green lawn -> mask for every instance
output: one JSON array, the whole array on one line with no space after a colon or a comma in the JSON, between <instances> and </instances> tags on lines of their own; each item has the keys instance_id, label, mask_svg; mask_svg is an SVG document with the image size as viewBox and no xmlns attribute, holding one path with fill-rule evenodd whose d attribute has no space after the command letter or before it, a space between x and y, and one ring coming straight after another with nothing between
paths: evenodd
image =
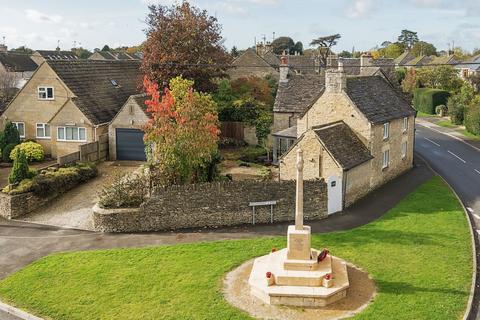
<instances>
[{"instance_id":1,"label":"green lawn","mask_svg":"<svg viewBox=\"0 0 480 320\"><path fill-rule=\"evenodd\" d=\"M417 111L417 116L415 117L419 118L430 117L432 117L436 115L429 114L419 111Z\"/></svg>"},{"instance_id":2,"label":"green lawn","mask_svg":"<svg viewBox=\"0 0 480 320\"><path fill-rule=\"evenodd\" d=\"M435 123L437 124L437 125L448 128L456 128L459 126L454 124L449 120L442 120Z\"/></svg>"},{"instance_id":3,"label":"green lawn","mask_svg":"<svg viewBox=\"0 0 480 320\"><path fill-rule=\"evenodd\" d=\"M139 249L124 249L58 254L43 258L0 282L0 299L48 318L63 319L250 319L247 315L227 304L221 295L222 278L228 271L253 257L265 254L273 247L285 247L285 236L275 238L202 243ZM466 307L471 283L472 267L471 243L467 220L455 197L439 178L433 178L410 195L379 220L351 231L313 235L313 245L317 248L328 247L333 253L367 270L377 283L379 292L374 302L354 319L460 319Z\"/></svg>"},{"instance_id":4,"label":"green lawn","mask_svg":"<svg viewBox=\"0 0 480 320\"><path fill-rule=\"evenodd\" d=\"M453 124L450 120L443 120L436 122L437 125L448 128L454 128L452 129L459 128L459 125L457 125ZM462 130L457 130L466 137L472 140L480 140L480 136L474 134L470 132L465 129L460 129Z\"/></svg>"}]
</instances>

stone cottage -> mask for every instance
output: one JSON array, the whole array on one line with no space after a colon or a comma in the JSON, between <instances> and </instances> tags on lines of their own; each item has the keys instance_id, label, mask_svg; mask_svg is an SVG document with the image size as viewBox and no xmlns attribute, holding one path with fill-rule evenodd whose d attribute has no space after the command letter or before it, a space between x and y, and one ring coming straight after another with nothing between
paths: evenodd
<instances>
[{"instance_id":1,"label":"stone cottage","mask_svg":"<svg viewBox=\"0 0 480 320\"><path fill-rule=\"evenodd\" d=\"M340 211L379 186L410 169L413 164L413 152L415 111L384 73L368 76L347 76L343 69L343 65L340 61L338 69L327 70L325 76L325 89L322 95L311 104L298 119L296 125L296 139L288 151L279 158L280 180L290 180L295 178L296 150L301 147L304 151L305 164L304 175L305 179L312 179L324 178L327 182L329 199L328 204L329 213Z\"/></svg>"},{"instance_id":2,"label":"stone cottage","mask_svg":"<svg viewBox=\"0 0 480 320\"><path fill-rule=\"evenodd\" d=\"M10 121L17 126L22 139L34 139L44 147L46 153L55 158L67 154L78 151L79 145L96 141L100 135L107 133L109 123L130 97L140 92L141 75L139 69L140 61L105 61L83 60L46 60L38 68L29 80L10 103L0 118L0 127L3 127L6 121Z\"/></svg>"}]
</instances>

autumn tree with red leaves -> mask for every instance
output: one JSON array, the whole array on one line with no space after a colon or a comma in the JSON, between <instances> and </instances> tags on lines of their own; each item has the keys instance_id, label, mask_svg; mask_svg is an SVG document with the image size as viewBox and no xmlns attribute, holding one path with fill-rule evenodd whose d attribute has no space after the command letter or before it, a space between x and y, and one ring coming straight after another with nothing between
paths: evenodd
<instances>
[{"instance_id":1,"label":"autumn tree with red leaves","mask_svg":"<svg viewBox=\"0 0 480 320\"><path fill-rule=\"evenodd\" d=\"M207 11L198 9L185 1L181 4L177 4L170 7L161 5L149 5L149 13L146 20L148 27L145 31L147 35L147 39L143 47L143 54L142 71L151 81L155 81L161 86L165 86L173 77L180 76L186 79L194 80L196 90L203 92L211 92L216 88L213 79L224 76L228 65L231 61L231 56L226 52L221 34L221 27L216 18L208 15Z\"/></svg>"},{"instance_id":2,"label":"autumn tree with red leaves","mask_svg":"<svg viewBox=\"0 0 480 320\"><path fill-rule=\"evenodd\" d=\"M146 101L147 111L152 117L146 126L144 140L151 149L147 152L148 160L157 172L158 183L164 185L190 183L204 180L204 172L208 170L213 158L218 152L217 142L219 133L218 124L217 107L210 95L197 92L193 88L194 82L178 77L171 80L168 88L164 89L163 96L159 91L158 84L149 80L145 76L144 83L147 95L151 98Z\"/></svg>"}]
</instances>

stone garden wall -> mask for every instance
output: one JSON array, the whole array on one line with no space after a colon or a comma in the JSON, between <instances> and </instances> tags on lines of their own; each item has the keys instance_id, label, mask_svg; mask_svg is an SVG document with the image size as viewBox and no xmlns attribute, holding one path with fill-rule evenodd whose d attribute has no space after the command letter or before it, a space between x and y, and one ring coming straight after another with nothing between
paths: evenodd
<instances>
[{"instance_id":1,"label":"stone garden wall","mask_svg":"<svg viewBox=\"0 0 480 320\"><path fill-rule=\"evenodd\" d=\"M112 232L128 232L172 230L186 228L219 227L252 224L252 208L248 206L250 202L277 200L277 204L274 208L274 222L294 221L295 207L295 181L268 182L242 181L231 182L211 183L192 185L174 186L156 191L153 196L139 208L131 209L100 209L97 205L94 209L94 225L97 231ZM327 195L325 182L321 180L304 182L304 214L305 220L314 220L324 218L327 214ZM256 207L256 223L270 223L270 207Z\"/></svg>"},{"instance_id":2,"label":"stone garden wall","mask_svg":"<svg viewBox=\"0 0 480 320\"><path fill-rule=\"evenodd\" d=\"M39 208L48 203L52 200L58 196L56 194L48 197L41 197L37 196L32 192L25 193L16 195L10 195L0 192L0 216L8 219L12 219L23 216Z\"/></svg>"}]
</instances>

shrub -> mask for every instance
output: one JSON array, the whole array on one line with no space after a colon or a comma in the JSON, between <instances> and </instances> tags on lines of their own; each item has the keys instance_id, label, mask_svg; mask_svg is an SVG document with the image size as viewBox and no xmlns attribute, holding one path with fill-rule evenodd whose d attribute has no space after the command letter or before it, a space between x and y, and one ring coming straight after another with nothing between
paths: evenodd
<instances>
[{"instance_id":1,"label":"shrub","mask_svg":"<svg viewBox=\"0 0 480 320\"><path fill-rule=\"evenodd\" d=\"M20 135L16 127L13 123L9 122L7 122L4 129L4 132L6 144L14 144L16 145L20 143Z\"/></svg>"},{"instance_id":2,"label":"shrub","mask_svg":"<svg viewBox=\"0 0 480 320\"><path fill-rule=\"evenodd\" d=\"M103 188L100 193L99 198L100 198L99 203L100 207L105 208L128 208L139 207L146 199L149 193L148 178L143 174L134 173L124 176L117 176L112 184Z\"/></svg>"},{"instance_id":3,"label":"shrub","mask_svg":"<svg viewBox=\"0 0 480 320\"><path fill-rule=\"evenodd\" d=\"M78 164L74 166L55 169L46 170L40 174L33 178L33 184L32 188L34 193L39 196L45 197L57 193L62 193L70 189L80 183L82 183L98 175L98 170L94 164L86 163Z\"/></svg>"},{"instance_id":4,"label":"shrub","mask_svg":"<svg viewBox=\"0 0 480 320\"><path fill-rule=\"evenodd\" d=\"M467 130L468 131L474 134L479 135L480 135L480 107L478 106L472 106L466 111L465 120L465 126Z\"/></svg>"},{"instance_id":5,"label":"shrub","mask_svg":"<svg viewBox=\"0 0 480 320\"><path fill-rule=\"evenodd\" d=\"M443 117L448 113L448 108L444 105L440 105L435 108L435 112L438 116Z\"/></svg>"},{"instance_id":6,"label":"shrub","mask_svg":"<svg viewBox=\"0 0 480 320\"><path fill-rule=\"evenodd\" d=\"M264 148L260 147L249 146L242 150L242 154L239 159L242 161L247 162L251 162L253 163L258 162L259 157L265 157L267 154L267 152Z\"/></svg>"},{"instance_id":7,"label":"shrub","mask_svg":"<svg viewBox=\"0 0 480 320\"><path fill-rule=\"evenodd\" d=\"M12 162L12 160L10 157L10 155L12 151L16 146L18 144L12 143L11 144L7 144L2 150L2 161L5 162Z\"/></svg>"},{"instance_id":8,"label":"shrub","mask_svg":"<svg viewBox=\"0 0 480 320\"><path fill-rule=\"evenodd\" d=\"M450 94L446 91L437 89L425 88L419 88L414 91L414 97L413 102L415 109L424 113L429 114L435 114L435 110L436 106L443 105L447 105L447 100Z\"/></svg>"},{"instance_id":9,"label":"shrub","mask_svg":"<svg viewBox=\"0 0 480 320\"><path fill-rule=\"evenodd\" d=\"M462 102L460 96L456 95L451 97L448 100L448 112L450 117L453 124L460 125L464 123L465 106Z\"/></svg>"},{"instance_id":10,"label":"shrub","mask_svg":"<svg viewBox=\"0 0 480 320\"><path fill-rule=\"evenodd\" d=\"M23 142L15 147L11 152L10 155L10 159L14 159L19 150L23 151L26 157L28 162L37 161L42 161L44 158L44 152L43 148L40 144L33 142Z\"/></svg>"},{"instance_id":11,"label":"shrub","mask_svg":"<svg viewBox=\"0 0 480 320\"><path fill-rule=\"evenodd\" d=\"M4 132L0 132L0 153L2 149L3 151L3 148L7 145L6 138Z\"/></svg>"},{"instance_id":12,"label":"shrub","mask_svg":"<svg viewBox=\"0 0 480 320\"><path fill-rule=\"evenodd\" d=\"M17 151L14 161L13 167L8 178L9 183L12 184L17 184L21 182L23 180L28 178L29 174L28 162L24 153L21 149L18 153Z\"/></svg>"}]
</instances>

